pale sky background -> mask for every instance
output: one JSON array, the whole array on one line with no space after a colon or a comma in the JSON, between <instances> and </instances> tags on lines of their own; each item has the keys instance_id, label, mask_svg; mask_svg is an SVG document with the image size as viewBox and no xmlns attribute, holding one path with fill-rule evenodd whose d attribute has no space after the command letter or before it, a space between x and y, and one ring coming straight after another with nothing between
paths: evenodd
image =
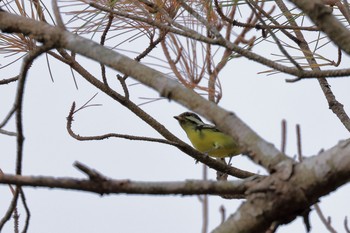
<instances>
[{"instance_id":1,"label":"pale sky background","mask_svg":"<svg viewBox=\"0 0 350 233\"><path fill-rule=\"evenodd\" d=\"M44 56L34 62L29 74L25 91L24 110L24 133L25 137L23 167L23 175L37 175L86 178L83 174L71 165L77 160L114 179L130 179L136 181L183 181L189 179L201 179L203 167L174 147L154 143L131 141L115 138L94 142L79 142L69 136L66 130L66 119L73 100L79 107L95 94L99 93L93 102L103 106L85 109L74 116L73 128L79 135L98 135L112 132L144 136L161 137L154 130L136 117L125 108L94 88L87 82L77 75L79 90L75 88L70 69L66 66L50 58L51 66L54 76L54 83L51 81ZM219 105L234 112L262 137L279 148L281 137L281 120L286 118L288 125L288 135L287 154L293 157L296 153L296 143L295 124L301 124L303 151L305 156L315 155L322 149L327 149L337 144L339 140L349 138L348 133L330 109L316 80L305 80L291 84L284 81L291 77L284 74L269 76L257 73L268 69L243 58L232 60L221 74L224 97ZM201 204L196 196L108 195L104 196L83 192L41 188L25 188L27 202L31 211L29 233L83 232L88 233L107 232L142 233L161 232L175 233L182 232L201 232L202 216ZM332 217L332 225L340 232L344 232L343 224L344 216L349 215L348 200L350 189L349 183L328 196L322 197L320 205L325 214ZM187 110L173 101L161 100L142 107L180 138L188 142L185 134L173 117ZM0 168L6 173L15 173L16 138L0 135ZM225 205L227 216L236 211L242 200L227 200L213 196L209 198L209 230L213 229L220 224L220 206ZM0 87L0 122L12 106L17 84L13 83ZM349 113L350 100L348 92L349 78L330 80L331 87L338 99ZM130 78L128 82L131 96L137 103L142 103L139 97L159 97L157 93L140 85ZM231 161L236 167L254 172L264 172L263 168L254 165L246 157L238 156ZM0 185L0 217L6 212L12 196L7 186ZM278 233L305 232L301 219L299 218L291 224L279 228ZM327 232L313 210L311 216L312 232ZM1 79L11 77L19 73L19 63L1 71ZM98 63L82 59L90 71L98 75L100 67ZM109 71L108 82L118 90L121 90L115 77L115 72ZM20 222L22 227L25 215L22 205L19 203ZM13 232L12 221L6 225L2 232ZM5 129L14 130L14 117ZM209 169L209 179L215 179L215 170ZM132 49L140 41L124 45ZM345 57L342 64L347 64L349 58ZM331 53L330 57L336 57L336 53Z\"/></svg>"}]
</instances>

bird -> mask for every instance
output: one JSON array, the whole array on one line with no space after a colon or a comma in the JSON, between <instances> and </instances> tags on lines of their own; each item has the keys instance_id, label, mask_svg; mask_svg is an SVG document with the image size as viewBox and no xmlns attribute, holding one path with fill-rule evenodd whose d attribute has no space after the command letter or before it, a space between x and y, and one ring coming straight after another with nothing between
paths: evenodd
<instances>
[{"instance_id":1,"label":"bird","mask_svg":"<svg viewBox=\"0 0 350 233\"><path fill-rule=\"evenodd\" d=\"M190 112L186 112L174 117L179 123L182 128L186 133L194 148L203 153L208 155L212 157L219 158L232 157L240 154L240 149L238 143L230 136L222 132L213 125L207 124L204 123L199 116L194 113Z\"/></svg>"}]
</instances>

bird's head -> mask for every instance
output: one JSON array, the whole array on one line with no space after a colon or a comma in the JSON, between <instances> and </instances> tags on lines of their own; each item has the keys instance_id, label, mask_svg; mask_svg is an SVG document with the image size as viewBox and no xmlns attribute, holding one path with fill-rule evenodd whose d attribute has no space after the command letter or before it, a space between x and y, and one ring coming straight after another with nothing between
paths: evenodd
<instances>
[{"instance_id":1,"label":"bird's head","mask_svg":"<svg viewBox=\"0 0 350 233\"><path fill-rule=\"evenodd\" d=\"M185 112L177 116L174 116L174 117L179 123L182 127L190 126L195 127L201 126L205 124L204 123L200 118L199 116L191 112Z\"/></svg>"}]
</instances>

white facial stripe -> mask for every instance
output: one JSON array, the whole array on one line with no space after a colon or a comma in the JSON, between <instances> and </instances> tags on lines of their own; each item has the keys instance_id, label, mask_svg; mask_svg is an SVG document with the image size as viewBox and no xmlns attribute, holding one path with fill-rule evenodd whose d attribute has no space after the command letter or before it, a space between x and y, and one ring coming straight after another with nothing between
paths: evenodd
<instances>
[{"instance_id":1,"label":"white facial stripe","mask_svg":"<svg viewBox=\"0 0 350 233\"><path fill-rule=\"evenodd\" d=\"M186 116L186 120L187 119L197 125L204 125L204 123L199 119L193 116Z\"/></svg>"}]
</instances>

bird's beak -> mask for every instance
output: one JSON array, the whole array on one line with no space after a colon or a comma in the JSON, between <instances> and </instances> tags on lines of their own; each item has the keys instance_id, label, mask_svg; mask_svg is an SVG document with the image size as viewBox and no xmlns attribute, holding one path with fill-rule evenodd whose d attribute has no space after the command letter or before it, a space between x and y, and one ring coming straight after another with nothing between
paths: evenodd
<instances>
[{"instance_id":1,"label":"bird's beak","mask_svg":"<svg viewBox=\"0 0 350 233\"><path fill-rule=\"evenodd\" d=\"M174 116L175 119L179 121L180 119L180 117L178 116Z\"/></svg>"}]
</instances>

